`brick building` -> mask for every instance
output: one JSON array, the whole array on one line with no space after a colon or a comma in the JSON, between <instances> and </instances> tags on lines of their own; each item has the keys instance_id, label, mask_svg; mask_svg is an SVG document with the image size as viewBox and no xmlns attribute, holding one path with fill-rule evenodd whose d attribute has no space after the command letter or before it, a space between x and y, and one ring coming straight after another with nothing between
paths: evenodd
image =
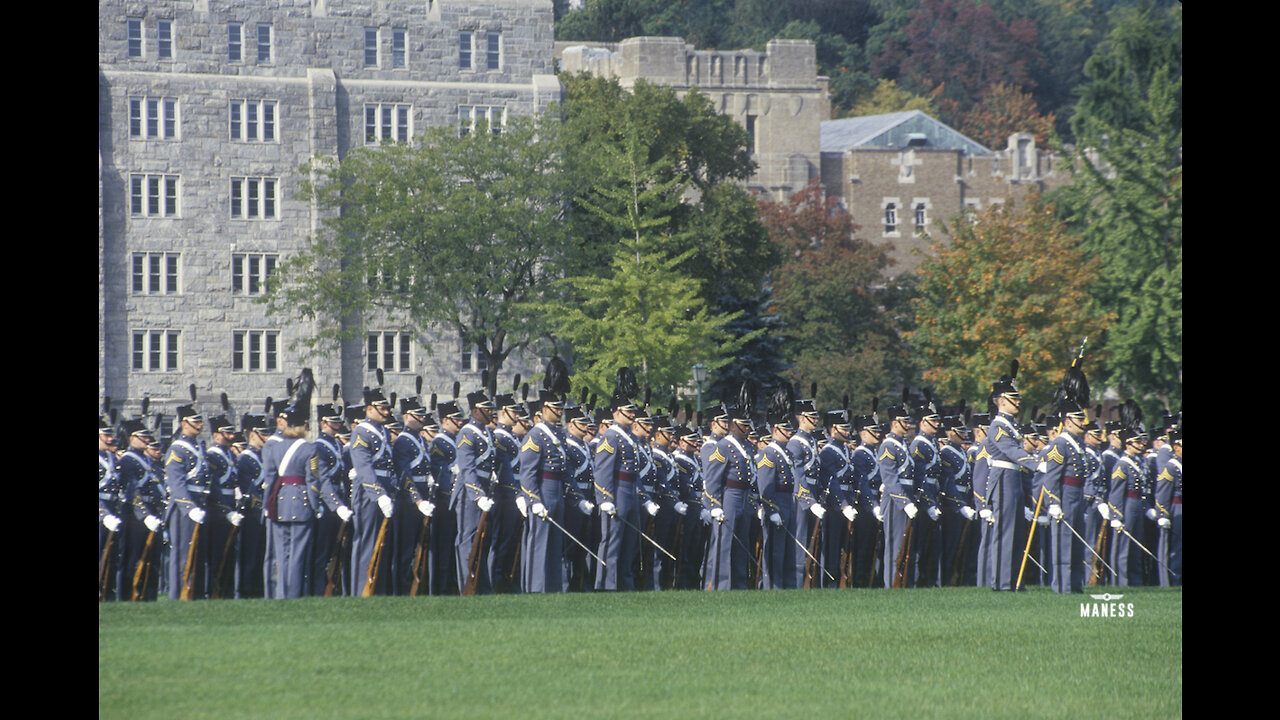
<instances>
[{"instance_id":1,"label":"brick building","mask_svg":"<svg viewBox=\"0 0 1280 720\"><path fill-rule=\"evenodd\" d=\"M358 401L362 384L372 384L372 365L386 368L390 389L411 393L414 375L423 374L428 389L479 377L480 355L454 337L417 335L393 317L365 318L366 335L330 355L304 360L290 345L336 317L307 321L267 315L259 300L265 280L281 260L305 245L322 220L316 207L297 198L300 164L316 156L343 158L352 148L411 137L429 126L456 124L463 130L482 117L500 126L510 116L535 112L561 97L562 88L554 74L552 0L282 0L249 3L236 0L179 0L172 2L100 1L99 112L99 394L128 401L132 410L145 395L165 411L195 382L202 401L228 391L237 412L259 407L263 396L283 397L285 383L303 364L313 368L322 388L340 381L346 400ZM512 372L526 369L521 358L510 359Z\"/></svg>"},{"instance_id":2,"label":"brick building","mask_svg":"<svg viewBox=\"0 0 1280 720\"><path fill-rule=\"evenodd\" d=\"M869 240L891 242L898 273L915 267L931 236L937 237L945 224L963 212L980 210L1025 197L1028 192L1047 190L1070 181L1070 170L1053 154L1039 151L1033 136L1022 132L1009 136L1007 148L992 151L920 111L903 112L827 121L821 124L821 154L822 182L828 194L837 196L861 228L858 235Z\"/></svg>"}]
</instances>

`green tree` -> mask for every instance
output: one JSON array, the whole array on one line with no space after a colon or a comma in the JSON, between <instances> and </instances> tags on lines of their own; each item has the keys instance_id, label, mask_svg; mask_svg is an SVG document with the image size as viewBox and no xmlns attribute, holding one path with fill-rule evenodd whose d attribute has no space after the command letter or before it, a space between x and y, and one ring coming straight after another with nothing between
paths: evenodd
<instances>
[{"instance_id":1,"label":"green tree","mask_svg":"<svg viewBox=\"0 0 1280 720\"><path fill-rule=\"evenodd\" d=\"M894 310L892 282L885 274L891 263L887 247L855 238L853 219L826 195L816 180L784 202L760 201L760 216L785 260L771 275L775 310L783 324L784 356L793 366L783 375L802 383L819 382L819 402L830 408L847 392L862 400L901 384L908 371L908 357L900 337L901 323Z\"/></svg>"},{"instance_id":2,"label":"green tree","mask_svg":"<svg viewBox=\"0 0 1280 720\"><path fill-rule=\"evenodd\" d=\"M681 245L679 238L662 237L659 230L671 222L665 214L678 206L684 181L678 178L661 179L669 175L668 160L646 161L647 148L633 129L622 148L605 146L610 164L631 177L626 187L608 186L598 188L597 197L607 202L584 202L584 209L614 234L609 271L569 277L561 283L570 290L565 300L541 304L558 338L569 342L574 363L574 383L608 398L616 369L624 365L633 368L640 383L656 389L674 388L689 383L691 366L700 361L713 370L727 363L735 352L759 333L748 333L735 338L723 328L738 315L714 313L701 295L701 283L681 269L695 251L672 252Z\"/></svg>"},{"instance_id":3,"label":"green tree","mask_svg":"<svg viewBox=\"0 0 1280 720\"><path fill-rule=\"evenodd\" d=\"M1065 218L1081 237L1081 247L1099 262L1094 295L1100 305L1116 314L1116 321L1106 339L1107 358L1105 381L1123 394L1135 396L1150 408L1163 403L1178 407L1182 398L1182 103L1180 12L1158 13L1150 8L1124 16L1085 67L1092 80L1083 90L1073 123L1080 141L1075 181L1057 195Z\"/></svg>"},{"instance_id":4,"label":"green tree","mask_svg":"<svg viewBox=\"0 0 1280 720\"><path fill-rule=\"evenodd\" d=\"M303 194L317 204L325 218L308 249L282 263L264 298L273 313L309 318L336 318L307 343L314 352L363 338L365 318L385 312L423 333L444 329L479 347L495 377L506 358L544 335L541 317L524 313L523 306L546 300L562 270L569 247L563 209L568 197L556 117L513 118L499 135L482 126L461 139L453 127L431 129L413 143L356 149L338 164L319 158L304 168Z\"/></svg>"},{"instance_id":5,"label":"green tree","mask_svg":"<svg viewBox=\"0 0 1280 720\"><path fill-rule=\"evenodd\" d=\"M934 117L938 115L931 99L915 95L898 87L894 80L880 80L874 91L864 96L849 109L849 116L859 116L883 114L913 110L919 110Z\"/></svg>"},{"instance_id":6,"label":"green tree","mask_svg":"<svg viewBox=\"0 0 1280 720\"><path fill-rule=\"evenodd\" d=\"M1017 381L1030 409L1046 405L1084 337L1090 337L1091 347L1086 369L1097 363L1096 339L1108 326L1113 316L1097 308L1090 295L1098 267L1097 259L1088 260L1078 247L1078 241L1054 215L1054 209L1034 197L1025 207L992 207L981 215L958 218L950 231L950 240L934 242L919 268L919 297L914 301L916 328L908 334L918 359L924 365L923 382L933 384L949 403L961 397L977 405L989 393L991 382L1006 373L1011 359L1017 358L1021 365Z\"/></svg>"}]
</instances>

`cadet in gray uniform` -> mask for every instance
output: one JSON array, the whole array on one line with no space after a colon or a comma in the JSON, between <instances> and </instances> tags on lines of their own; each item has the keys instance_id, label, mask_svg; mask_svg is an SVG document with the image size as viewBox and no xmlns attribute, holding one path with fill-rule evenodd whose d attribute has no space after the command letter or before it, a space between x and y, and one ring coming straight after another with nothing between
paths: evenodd
<instances>
[{"instance_id":1,"label":"cadet in gray uniform","mask_svg":"<svg viewBox=\"0 0 1280 720\"><path fill-rule=\"evenodd\" d=\"M988 466L987 499L984 518L991 524L988 534L987 554L988 578L994 590L1014 590L1018 572L1015 561L1023 549L1016 546L1017 526L1024 507L1023 474L1033 472L1038 463L1022 446L1022 435L1017 426L1017 414L1021 406L1021 396L1015 385L1017 361L1013 360L1010 374L993 383L992 391L998 412L988 429L985 444Z\"/></svg>"},{"instance_id":2,"label":"cadet in gray uniform","mask_svg":"<svg viewBox=\"0 0 1280 720\"><path fill-rule=\"evenodd\" d=\"M303 597L311 592L311 548L316 518L320 505L318 479L311 468L315 450L313 443L306 440L308 419L310 412L310 391L303 393L276 415L277 432L268 439L262 451L264 499L276 572L276 579L273 598L279 599Z\"/></svg>"},{"instance_id":3,"label":"cadet in gray uniform","mask_svg":"<svg viewBox=\"0 0 1280 720\"><path fill-rule=\"evenodd\" d=\"M178 600L182 598L186 580L190 580L189 599L204 597L204 577L207 566L207 547L199 539L198 530L207 518L205 507L208 502L209 480L206 470L203 444L198 437L204 426L203 416L194 410L193 404L185 404L176 408L180 426L180 436L171 443L165 462L165 481L169 495L169 504L166 513L166 524L169 530L171 548L168 578L169 599ZM190 549L194 542L195 550Z\"/></svg>"}]
</instances>

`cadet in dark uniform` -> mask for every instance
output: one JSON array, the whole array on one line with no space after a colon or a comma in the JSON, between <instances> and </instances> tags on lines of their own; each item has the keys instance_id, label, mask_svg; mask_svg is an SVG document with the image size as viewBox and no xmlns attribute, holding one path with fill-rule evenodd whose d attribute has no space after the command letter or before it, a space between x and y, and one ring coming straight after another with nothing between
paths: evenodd
<instances>
[{"instance_id":1,"label":"cadet in dark uniform","mask_svg":"<svg viewBox=\"0 0 1280 720\"><path fill-rule=\"evenodd\" d=\"M392 520L395 548L392 571L394 595L409 595L413 584L413 562L424 524L424 518L430 518L436 507L426 497L429 473L426 447L421 435L427 411L418 396L400 399L404 430L392 441L392 452L397 491L396 498L397 511Z\"/></svg>"},{"instance_id":2,"label":"cadet in dark uniform","mask_svg":"<svg viewBox=\"0 0 1280 720\"><path fill-rule=\"evenodd\" d=\"M527 592L564 592L566 585L564 574L565 547L573 541L564 539L565 507L573 504L581 514L589 513L584 500L572 480L566 439L560 423L564 413L564 399L559 393L543 391L540 400L539 420L527 434L520 450L519 463L519 480L521 492L528 505L529 517L524 529L522 585Z\"/></svg>"},{"instance_id":3,"label":"cadet in dark uniform","mask_svg":"<svg viewBox=\"0 0 1280 720\"><path fill-rule=\"evenodd\" d=\"M498 593L519 592L521 588L521 569L516 566L517 551L522 541L527 503L522 513L518 501L520 497L517 470L519 464L520 442L515 433L523 431L518 418L519 406L512 394L501 394L494 398L497 409L497 421L492 432L496 456L493 489L494 506L489 523L492 535L489 572Z\"/></svg>"},{"instance_id":4,"label":"cadet in dark uniform","mask_svg":"<svg viewBox=\"0 0 1280 720\"><path fill-rule=\"evenodd\" d=\"M212 444L206 451L206 460L210 482L210 514L205 529L210 555L210 592L216 597L223 597L234 592L234 571L239 528L245 517L238 509L236 492L239 488L235 456L231 445L236 427L229 416L221 414L210 418Z\"/></svg>"},{"instance_id":5,"label":"cadet in dark uniform","mask_svg":"<svg viewBox=\"0 0 1280 720\"><path fill-rule=\"evenodd\" d=\"M891 418L889 434L881 441L877 461L879 473L884 489L881 502L884 536L883 574L886 587L911 587L914 583L914 552L911 547L915 540L908 532L915 533L913 523L919 512L919 490L916 486L909 452L903 440L912 425L910 411L905 403L889 407L887 412Z\"/></svg>"},{"instance_id":6,"label":"cadet in dark uniform","mask_svg":"<svg viewBox=\"0 0 1280 720\"><path fill-rule=\"evenodd\" d=\"M676 430L678 446L672 455L676 474L676 482L682 501L688 507L702 509L700 497L702 493L701 466L698 459L700 440L696 431L680 425ZM689 514L686 510L681 519L683 526L683 539L680 550L680 566L677 588L682 589L699 589L701 569L703 562L704 538L707 526L698 513Z\"/></svg>"},{"instance_id":7,"label":"cadet in dark uniform","mask_svg":"<svg viewBox=\"0 0 1280 720\"><path fill-rule=\"evenodd\" d=\"M633 378L628 382L620 382L612 400L613 424L601 436L593 458L594 486L601 519L601 542L597 553L606 565L597 571L596 589L604 591L632 591L636 589L634 566L639 555L640 491L639 484L642 459L631 429L639 411L631 399Z\"/></svg>"},{"instance_id":8,"label":"cadet in dark uniform","mask_svg":"<svg viewBox=\"0 0 1280 720\"><path fill-rule=\"evenodd\" d=\"M795 587L803 586L807 567L812 573L814 587L821 587L823 573L821 568L813 567L809 555L821 556L821 529L826 512L825 499L829 490L821 484L818 443L812 434L819 428L820 420L812 399L796 401L794 410L799 428L787 443L786 448L791 456L795 477L795 533L798 540L808 546L809 551L793 542L791 550L795 556ZM816 536L819 542L812 542Z\"/></svg>"},{"instance_id":9,"label":"cadet in dark uniform","mask_svg":"<svg viewBox=\"0 0 1280 720\"><path fill-rule=\"evenodd\" d=\"M338 543L343 529L352 520L353 512L349 506L349 495L346 489L348 479L338 436L341 431L344 417L342 405L327 403L316 406L319 432L315 440L312 473L318 482L319 496L325 510L317 520L313 549L311 595L323 597L328 583L328 568L335 552L339 551ZM335 577L335 591L342 595L344 582ZM346 567L345 557L340 564Z\"/></svg>"},{"instance_id":10,"label":"cadet in dark uniform","mask_svg":"<svg viewBox=\"0 0 1280 720\"><path fill-rule=\"evenodd\" d=\"M265 415L246 413L241 418L241 432L245 434L246 446L237 459L237 476L242 498L242 512L245 516L241 526L237 563L235 597L240 598L250 598L263 597L267 586L264 565L266 554L265 508L263 502L263 486L264 476L261 452L268 438Z\"/></svg>"},{"instance_id":11,"label":"cadet in dark uniform","mask_svg":"<svg viewBox=\"0 0 1280 720\"><path fill-rule=\"evenodd\" d=\"M1146 446L1146 436L1138 429L1127 427L1119 432L1125 453L1116 464L1110 479L1111 486L1108 501L1113 531L1111 566L1117 575L1114 581L1117 586L1138 586L1142 584L1141 552L1132 542L1131 538L1141 526L1144 515L1141 488L1142 479L1145 471L1141 456Z\"/></svg>"},{"instance_id":12,"label":"cadet in dark uniform","mask_svg":"<svg viewBox=\"0 0 1280 720\"><path fill-rule=\"evenodd\" d=\"M854 522L854 535L853 584L862 587L873 587L877 558L876 547L882 535L880 524L883 516L877 490L881 484L877 459L877 453L884 431L874 413L858 416L852 424L858 429L859 443L850 454L850 481L856 506L859 512Z\"/></svg>"},{"instance_id":13,"label":"cadet in dark uniform","mask_svg":"<svg viewBox=\"0 0 1280 720\"><path fill-rule=\"evenodd\" d=\"M100 579L104 584L102 599L115 599L117 587L121 587L123 553L120 549L125 543L124 511L126 496L125 489L117 473L116 453L118 446L114 428L100 416L99 447L99 547L100 573L105 565L106 577Z\"/></svg>"},{"instance_id":14,"label":"cadet in dark uniform","mask_svg":"<svg viewBox=\"0 0 1280 720\"><path fill-rule=\"evenodd\" d=\"M918 430L909 447L914 485L925 514L916 520L911 549L916 567L915 587L937 587L940 583L940 571L941 513L939 507L941 502L939 482L941 471L937 434L941 424L941 418L935 405L930 398L925 403L917 408L913 418Z\"/></svg>"},{"instance_id":15,"label":"cadet in dark uniform","mask_svg":"<svg viewBox=\"0 0 1280 720\"><path fill-rule=\"evenodd\" d=\"M119 459L117 466L121 485L130 503L125 518L126 535L124 549L123 575L119 595L120 599L154 600L156 596L156 581L161 571L153 567L162 542L164 500L158 472L147 452L148 445L154 441L154 435L141 418L124 422L124 432L128 435L130 447ZM135 578L141 582L134 585ZM147 565L138 573L143 564Z\"/></svg>"},{"instance_id":16,"label":"cadet in dark uniform","mask_svg":"<svg viewBox=\"0 0 1280 720\"><path fill-rule=\"evenodd\" d=\"M565 506L565 528L586 546L591 547L594 504L586 499L593 496L592 479L591 450L586 443L589 431L589 422L582 407L573 407L565 409L564 420L566 429L565 446L568 475L582 499L582 503ZM565 591L579 592L592 589L594 585L594 560L577 544L570 541L565 546Z\"/></svg>"},{"instance_id":17,"label":"cadet in dark uniform","mask_svg":"<svg viewBox=\"0 0 1280 720\"><path fill-rule=\"evenodd\" d=\"M171 443L165 462L165 480L169 496L169 503L166 513L166 525L169 530L171 547L168 579L169 599L180 600L187 577L191 582L190 598L204 597L204 577L208 562L207 544L201 540L198 531L207 518L206 507L209 501L209 479L206 469L203 443L197 439L204 426L203 416L194 409L193 403L177 407L180 435Z\"/></svg>"},{"instance_id":18,"label":"cadet in dark uniform","mask_svg":"<svg viewBox=\"0 0 1280 720\"><path fill-rule=\"evenodd\" d=\"M448 503L453 493L458 474L456 437L465 423L465 417L455 400L437 404L436 409L440 419L440 431L432 441L429 455L430 467L434 482L434 503L436 507L431 526L431 542L429 553L430 595L457 595L460 589L457 584L457 571L455 555L455 543L458 531L457 513Z\"/></svg>"},{"instance_id":19,"label":"cadet in dark uniform","mask_svg":"<svg viewBox=\"0 0 1280 720\"><path fill-rule=\"evenodd\" d=\"M1044 456L1043 485L1050 521L1047 532L1050 555L1051 587L1058 593L1082 593L1084 580L1084 547L1071 530L1084 527L1084 510L1083 489L1086 477L1088 460L1083 445L1085 427L1088 423L1087 412L1073 401L1065 400L1058 405L1062 415L1063 427Z\"/></svg>"},{"instance_id":20,"label":"cadet in dark uniform","mask_svg":"<svg viewBox=\"0 0 1280 720\"><path fill-rule=\"evenodd\" d=\"M496 457L489 425L493 422L492 414L496 406L483 390L467 394L472 416L457 437L457 451L458 479L454 486L450 506L457 514L459 530L455 544L455 557L459 586L465 590L472 571L470 563L475 542L482 542L474 568L476 573L475 594L488 594L492 592L487 555L489 538L480 536L479 531L483 520L486 527L489 522L488 514L494 506L491 486L496 465Z\"/></svg>"},{"instance_id":21,"label":"cadet in dark uniform","mask_svg":"<svg viewBox=\"0 0 1280 720\"><path fill-rule=\"evenodd\" d=\"M386 591L380 582L391 562L381 562L377 577L370 577L371 563L382 527L388 523L393 514L395 493L394 466L389 440L384 424L391 419L392 407L379 388L364 391L365 418L354 431L350 451L351 462L353 527L351 591L353 595L363 595L367 586L373 592ZM389 553L390 540L383 536L383 553Z\"/></svg>"},{"instance_id":22,"label":"cadet in dark uniform","mask_svg":"<svg viewBox=\"0 0 1280 720\"><path fill-rule=\"evenodd\" d=\"M771 441L758 455L756 461L756 479L765 516L763 545L764 589L792 589L797 587L796 557L792 538L796 531L795 485L796 475L791 456L785 446L795 432L792 416L789 407L770 413L768 420L771 430Z\"/></svg>"}]
</instances>

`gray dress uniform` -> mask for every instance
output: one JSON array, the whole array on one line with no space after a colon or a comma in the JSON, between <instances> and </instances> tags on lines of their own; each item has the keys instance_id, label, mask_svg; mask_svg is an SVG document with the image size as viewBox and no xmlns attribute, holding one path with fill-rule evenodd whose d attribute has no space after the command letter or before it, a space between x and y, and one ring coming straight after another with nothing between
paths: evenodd
<instances>
[{"instance_id":1,"label":"gray dress uniform","mask_svg":"<svg viewBox=\"0 0 1280 720\"><path fill-rule=\"evenodd\" d=\"M723 508L724 516L720 522L713 522L711 546L707 560L706 589L713 590L746 589L748 584L748 565L752 561L747 551L752 516L747 505L747 496L754 482L753 457L736 437L731 434L721 439L708 457L704 478L703 504L706 509Z\"/></svg>"},{"instance_id":2,"label":"gray dress uniform","mask_svg":"<svg viewBox=\"0 0 1280 720\"><path fill-rule=\"evenodd\" d=\"M205 463L203 443L183 436L171 443L165 462L165 481L169 494L169 503L166 513L166 525L169 529L171 549L168 577L169 596L173 600L179 600L184 586L184 571L187 566L190 545L198 525L190 516L190 512L197 508L204 510L208 505L209 481ZM208 556L207 543L198 540L191 560L194 565L192 569L193 598L204 597Z\"/></svg>"},{"instance_id":3,"label":"gray dress uniform","mask_svg":"<svg viewBox=\"0 0 1280 720\"><path fill-rule=\"evenodd\" d=\"M1064 430L1057 436L1044 455L1042 481L1047 503L1060 506L1063 514L1061 519L1051 519L1046 533L1050 551L1051 588L1058 593L1082 593L1084 578L1084 547L1070 530L1083 528L1084 512L1083 489L1088 470L1088 457L1083 448L1083 438Z\"/></svg>"},{"instance_id":4,"label":"gray dress uniform","mask_svg":"<svg viewBox=\"0 0 1280 720\"><path fill-rule=\"evenodd\" d=\"M1116 463L1110 480L1111 486L1108 502L1111 508L1113 520L1119 518L1125 530L1136 536L1141 527L1144 516L1144 506L1140 489L1145 470L1141 457L1125 453ZM1114 584L1121 586L1142 586L1142 558L1128 535L1117 529L1114 533L1110 561L1115 573Z\"/></svg>"},{"instance_id":5,"label":"gray dress uniform","mask_svg":"<svg viewBox=\"0 0 1280 720\"><path fill-rule=\"evenodd\" d=\"M380 528L385 518L378 505L379 499L384 496L394 497L394 463L383 424L373 420L364 420L355 429L350 447L353 477L352 506L353 513L352 570L351 593L360 596L369 580L370 567ZM373 578L376 591L381 591L380 578ZM385 575L380 565L379 576Z\"/></svg>"},{"instance_id":6,"label":"gray dress uniform","mask_svg":"<svg viewBox=\"0 0 1280 720\"><path fill-rule=\"evenodd\" d=\"M126 489L118 473L116 459L112 451L99 451L99 543L98 550L100 559L110 541L109 573L107 599L114 599L117 589L124 595L122 562L128 553L121 550L126 543L127 519L124 509L128 507ZM121 524L116 532L112 533L105 527L104 522L109 515L117 518Z\"/></svg>"},{"instance_id":7,"label":"gray dress uniform","mask_svg":"<svg viewBox=\"0 0 1280 720\"><path fill-rule=\"evenodd\" d=\"M1169 518L1170 528L1161 528L1157 553L1166 566L1159 569L1160 586L1182 586L1183 561L1182 556L1182 460L1172 456L1165 464L1156 482L1156 508L1159 518Z\"/></svg>"},{"instance_id":8,"label":"gray dress uniform","mask_svg":"<svg viewBox=\"0 0 1280 720\"><path fill-rule=\"evenodd\" d=\"M915 577L913 551L907 545L907 532L914 520L907 517L906 506L917 501L919 492L915 485L909 453L900 436L894 433L887 433L881 443L877 460L880 478L884 486L884 494L881 501L884 529L884 546L883 567L885 587L892 587L896 577L900 574L902 578L902 587L913 587ZM917 502L917 512L923 512Z\"/></svg>"},{"instance_id":9,"label":"gray dress uniform","mask_svg":"<svg viewBox=\"0 0 1280 720\"><path fill-rule=\"evenodd\" d=\"M593 458L594 482L597 506L607 502L614 503L616 513L624 522L614 519L604 512L600 513L601 539L598 554L606 565L597 572L596 589L608 591L630 591L636 589L636 579L633 567L638 556L640 539L636 529L640 522L639 476L642 464L636 441L627 428L614 424L600 439Z\"/></svg>"},{"instance_id":10,"label":"gray dress uniform","mask_svg":"<svg viewBox=\"0 0 1280 720\"><path fill-rule=\"evenodd\" d=\"M523 535L522 584L526 591L540 593L561 592L565 589L564 570L564 536L546 518L564 526L566 500L576 496L576 487L570 490L568 457L561 428L538 422L527 435L519 453L519 479L520 489L530 509ZM546 519L532 512L534 504L541 504L545 509Z\"/></svg>"},{"instance_id":11,"label":"gray dress uniform","mask_svg":"<svg viewBox=\"0 0 1280 720\"><path fill-rule=\"evenodd\" d=\"M1016 535L1024 504L1023 475L1034 471L1037 461L1022 448L1021 435L1012 416L1005 413L998 413L989 427L985 445L988 467L987 502L992 512L992 524L988 531L987 556L988 578L994 590L1013 590L1017 579L1017 564L1014 557L1024 549L1017 547Z\"/></svg>"},{"instance_id":12,"label":"gray dress uniform","mask_svg":"<svg viewBox=\"0 0 1280 720\"><path fill-rule=\"evenodd\" d=\"M794 500L796 476L790 454L775 439L760 453L756 466L756 476L765 515L763 547L766 589L789 589L797 587L796 559L792 537L796 530L796 509ZM770 513L776 513L782 518L782 526L776 526L770 520Z\"/></svg>"},{"instance_id":13,"label":"gray dress uniform","mask_svg":"<svg viewBox=\"0 0 1280 720\"><path fill-rule=\"evenodd\" d=\"M483 514L478 505L480 498L492 498L491 487L496 461L493 439L488 430L473 418L457 435L457 463L459 471L449 506L458 514L458 532L455 544L455 557L459 588L465 588L470 575L469 562L475 542L481 541L487 545L490 539L477 536ZM481 547L477 567L476 594L491 594L492 587L485 547Z\"/></svg>"},{"instance_id":14,"label":"gray dress uniform","mask_svg":"<svg viewBox=\"0 0 1280 720\"><path fill-rule=\"evenodd\" d=\"M301 438L288 438L278 432L268 439L263 449L264 504L267 510L276 574L273 598L279 599L303 597L311 592L311 552L316 515L320 507L318 484L313 470L314 444Z\"/></svg>"},{"instance_id":15,"label":"gray dress uniform","mask_svg":"<svg viewBox=\"0 0 1280 720\"><path fill-rule=\"evenodd\" d=\"M827 489L821 482L818 445L810 433L799 429L788 442L787 448L792 460L795 478L795 533L798 540L808 546L816 531L820 540L813 549L821 561L821 527L823 523L811 511L812 505L823 505L827 494ZM811 562L805 549L792 542L791 551L795 556L795 587L803 587L806 569ZM821 568L813 568L815 586L820 587L823 576Z\"/></svg>"},{"instance_id":16,"label":"gray dress uniform","mask_svg":"<svg viewBox=\"0 0 1280 720\"><path fill-rule=\"evenodd\" d=\"M928 508L940 508L941 503L939 482L941 470L936 437L920 431L912 440L910 445L911 465L916 488L921 501L912 540L913 547L911 551L915 556L916 572L915 587L937 587L940 582L940 550L941 536L940 521L934 521L928 514Z\"/></svg>"}]
</instances>

